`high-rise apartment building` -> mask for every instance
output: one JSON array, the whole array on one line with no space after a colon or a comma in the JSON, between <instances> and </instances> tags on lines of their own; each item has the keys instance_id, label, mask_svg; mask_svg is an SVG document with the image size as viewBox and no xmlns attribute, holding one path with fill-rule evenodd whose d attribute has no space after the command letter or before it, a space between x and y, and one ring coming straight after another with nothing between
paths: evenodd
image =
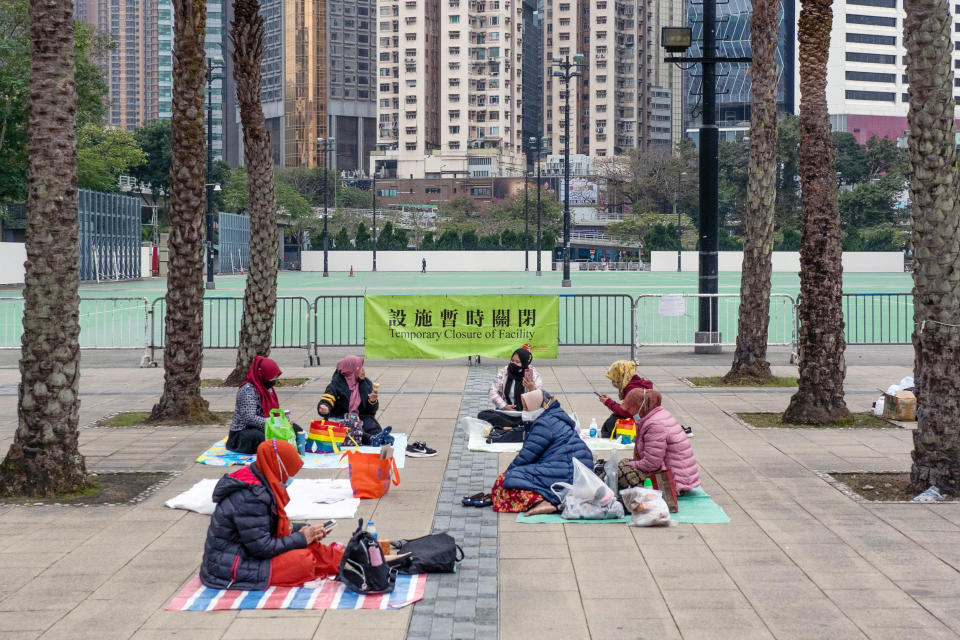
<instances>
[{"instance_id":1,"label":"high-rise apartment building","mask_svg":"<svg viewBox=\"0 0 960 640\"><path fill-rule=\"evenodd\" d=\"M108 88L106 124L119 128L132 129L157 118L157 23L156 18L157 0L77 0L75 10L77 19L112 37L116 46L107 52L98 65L104 72Z\"/></svg>"},{"instance_id":2,"label":"high-rise apartment building","mask_svg":"<svg viewBox=\"0 0 960 640\"><path fill-rule=\"evenodd\" d=\"M264 20L265 42L262 69L261 103L270 135L274 164L288 167L315 167L325 162L318 155L316 138L334 137L336 142L325 161L330 169L351 172L364 169L375 144L376 90L375 0L304 0L292 2L281 0L262 0L260 13ZM228 163L243 164L242 129L233 96L228 96Z\"/></svg>"},{"instance_id":3,"label":"high-rise apartment building","mask_svg":"<svg viewBox=\"0 0 960 640\"><path fill-rule=\"evenodd\" d=\"M230 0L207 0L206 5L207 17L205 43L206 57L222 68L215 72L213 81L210 86L210 98L212 105L212 141L213 159L218 160L223 159L223 97L225 80L223 40L226 25L223 14L223 3ZM162 120L172 118L173 62L173 8L171 0L147 0L155 3L157 14L156 26L157 42L157 117Z\"/></svg>"},{"instance_id":4,"label":"high-rise apartment building","mask_svg":"<svg viewBox=\"0 0 960 640\"><path fill-rule=\"evenodd\" d=\"M379 3L378 27L378 149L375 166L389 175L406 178L441 177L488 177L519 174L524 170L523 129L523 0L386 0Z\"/></svg>"},{"instance_id":5,"label":"high-rise apartment building","mask_svg":"<svg viewBox=\"0 0 960 640\"><path fill-rule=\"evenodd\" d=\"M543 137L543 84L544 80L543 63L543 19L542 0L522 0L523 16L522 78L523 82L522 109L523 122L522 139L525 145L529 139ZM529 165L532 169L532 156Z\"/></svg>"}]
</instances>

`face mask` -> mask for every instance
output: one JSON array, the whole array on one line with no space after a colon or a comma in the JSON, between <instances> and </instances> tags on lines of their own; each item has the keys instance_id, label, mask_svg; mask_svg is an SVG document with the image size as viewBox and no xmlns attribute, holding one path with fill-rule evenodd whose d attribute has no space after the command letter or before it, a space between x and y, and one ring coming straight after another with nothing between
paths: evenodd
<instances>
[{"instance_id":1,"label":"face mask","mask_svg":"<svg viewBox=\"0 0 960 640\"><path fill-rule=\"evenodd\" d=\"M265 381L263 384L265 388L269 389L274 387L276 382L275 380L271 380L269 381Z\"/></svg>"},{"instance_id":2,"label":"face mask","mask_svg":"<svg viewBox=\"0 0 960 640\"><path fill-rule=\"evenodd\" d=\"M521 417L522 421L527 422L531 422L537 419L545 410L542 406L532 411L522 411Z\"/></svg>"},{"instance_id":3,"label":"face mask","mask_svg":"<svg viewBox=\"0 0 960 640\"><path fill-rule=\"evenodd\" d=\"M510 374L515 376L520 374L522 367L511 362L508 366L508 370Z\"/></svg>"}]
</instances>

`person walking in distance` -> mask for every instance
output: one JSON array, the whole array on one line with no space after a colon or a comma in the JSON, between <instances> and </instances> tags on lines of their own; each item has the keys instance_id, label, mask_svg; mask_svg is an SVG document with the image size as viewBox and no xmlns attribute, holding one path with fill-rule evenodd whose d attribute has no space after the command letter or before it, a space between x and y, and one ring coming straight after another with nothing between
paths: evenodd
<instances>
[{"instance_id":1,"label":"person walking in distance","mask_svg":"<svg viewBox=\"0 0 960 640\"><path fill-rule=\"evenodd\" d=\"M426 272L427 264L425 257L422 260L422 267L421 272L424 273Z\"/></svg>"}]
</instances>

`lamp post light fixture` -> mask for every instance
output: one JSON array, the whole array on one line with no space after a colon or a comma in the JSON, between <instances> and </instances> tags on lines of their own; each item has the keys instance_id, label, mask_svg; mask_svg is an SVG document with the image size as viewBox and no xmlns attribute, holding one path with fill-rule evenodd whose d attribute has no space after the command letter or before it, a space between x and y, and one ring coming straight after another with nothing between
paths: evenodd
<instances>
[{"instance_id":1,"label":"lamp post light fixture","mask_svg":"<svg viewBox=\"0 0 960 640\"><path fill-rule=\"evenodd\" d=\"M214 273L213 193L220 191L220 186L211 182L213 170L212 129L212 82L216 79L222 79L223 62L216 62L211 58L207 58L207 115L206 119L207 131L207 138L206 199L206 269L207 273L206 284L206 289L215 289ZM221 74L215 74L214 70L219 70Z\"/></svg>"},{"instance_id":2,"label":"lamp post light fixture","mask_svg":"<svg viewBox=\"0 0 960 640\"><path fill-rule=\"evenodd\" d=\"M525 266L525 271L529 271L529 233L528 192L528 181L530 173L529 169L525 165L524 170L524 217L525 223L524 244Z\"/></svg>"},{"instance_id":3,"label":"lamp post light fixture","mask_svg":"<svg viewBox=\"0 0 960 640\"><path fill-rule=\"evenodd\" d=\"M550 138L546 137L528 137L528 147L530 151L535 151L536 158L537 172L537 237L536 260L537 264L536 273L537 276L542 276L541 265L542 241L541 224L541 165L540 161L542 156L543 146L550 142Z\"/></svg>"},{"instance_id":4,"label":"lamp post light fixture","mask_svg":"<svg viewBox=\"0 0 960 640\"><path fill-rule=\"evenodd\" d=\"M335 150L336 139L332 137L327 138L317 137L317 146L318 154L322 154L322 176L324 188L324 210L323 233L323 277L329 277L328 266L328 192L327 157L328 152ZM302 238L298 238L298 242L302 242Z\"/></svg>"},{"instance_id":5,"label":"lamp post light fixture","mask_svg":"<svg viewBox=\"0 0 960 640\"><path fill-rule=\"evenodd\" d=\"M375 159L374 161L374 168L372 174L372 201L373 211L372 215L373 221L373 239L372 262L372 271L376 273L377 261L376 257L377 247L377 243L376 220L377 208L376 204L377 194L376 182L378 171Z\"/></svg>"},{"instance_id":6,"label":"lamp post light fixture","mask_svg":"<svg viewBox=\"0 0 960 640\"><path fill-rule=\"evenodd\" d=\"M570 79L582 76L581 69L586 66L583 55L575 54L571 58L569 54L563 57L553 57L551 67L553 76L561 79L566 84L564 116L564 218L563 231L564 235L563 244L563 274L562 287L571 287L570 272L570 209L569 205L570 185L569 157L570 151Z\"/></svg>"},{"instance_id":7,"label":"lamp post light fixture","mask_svg":"<svg viewBox=\"0 0 960 640\"><path fill-rule=\"evenodd\" d=\"M677 178L677 190L674 205L674 211L677 216L677 238L678 242L677 257L677 269L678 273L682 271L681 255L682 253L682 237L681 214L678 205L680 193L681 178L686 176L687 172L679 172Z\"/></svg>"}]
</instances>

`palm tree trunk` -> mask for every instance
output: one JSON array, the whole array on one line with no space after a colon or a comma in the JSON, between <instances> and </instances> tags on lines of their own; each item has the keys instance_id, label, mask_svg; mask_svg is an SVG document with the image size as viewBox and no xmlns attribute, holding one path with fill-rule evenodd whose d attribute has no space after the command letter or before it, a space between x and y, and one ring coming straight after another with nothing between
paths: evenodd
<instances>
[{"instance_id":1,"label":"palm tree trunk","mask_svg":"<svg viewBox=\"0 0 960 640\"><path fill-rule=\"evenodd\" d=\"M802 213L801 228L801 299L799 307L800 374L797 393L793 396L783 416L783 422L825 425L853 419L844 401L843 385L845 374L843 320L841 302L842 291L841 236L838 211L834 153L825 94L827 61L832 21L832 0L804 0L798 25L801 102L800 108Z\"/></svg>"},{"instance_id":2,"label":"palm tree trunk","mask_svg":"<svg viewBox=\"0 0 960 640\"><path fill-rule=\"evenodd\" d=\"M912 0L906 5L905 40L908 56L907 70L910 78L909 149L911 159L912 237L915 259L913 274L915 371L918 428L913 435L914 444L911 485L918 493L932 484L954 496L960 489L960 326L960 240L960 204L958 196L957 154L955 144L954 99L952 95L951 40L951 15L949 3L944 0Z\"/></svg>"},{"instance_id":3,"label":"palm tree trunk","mask_svg":"<svg viewBox=\"0 0 960 640\"><path fill-rule=\"evenodd\" d=\"M29 85L28 174L25 299L18 399L18 425L13 442L0 468L0 494L50 496L87 487L84 459L78 448L79 373L78 216L76 165L76 100L72 0L31 0L29 10L31 72Z\"/></svg>"},{"instance_id":4,"label":"palm tree trunk","mask_svg":"<svg viewBox=\"0 0 960 640\"><path fill-rule=\"evenodd\" d=\"M244 379L251 364L256 356L269 356L270 352L276 302L277 260L277 224L273 182L273 172L269 134L266 128L260 97L264 31L258 0L236 0L234 4L234 19L230 38L233 44L234 75L244 136L244 145L248 176L250 231L250 267L246 282L242 320L236 366L226 380L226 384L239 385Z\"/></svg>"},{"instance_id":5,"label":"palm tree trunk","mask_svg":"<svg viewBox=\"0 0 960 640\"><path fill-rule=\"evenodd\" d=\"M753 61L751 69L752 100L747 194L748 200L744 223L746 233L742 271L737 344L731 369L724 377L726 383L762 382L773 378L766 358L772 265L773 227L776 171L777 113L777 93L778 77L775 55L778 43L777 13L779 3L775 0L754 0L751 26L751 46Z\"/></svg>"},{"instance_id":6,"label":"palm tree trunk","mask_svg":"<svg viewBox=\"0 0 960 640\"><path fill-rule=\"evenodd\" d=\"M203 355L202 347L204 276L203 249L206 169L205 164L204 106L206 69L204 43L206 12L204 0L174 0L174 53L171 146L169 269L166 304L164 367L164 386L162 396L151 412L150 420L180 420L197 423L214 422L207 403L200 394L200 377Z\"/></svg>"}]
</instances>

